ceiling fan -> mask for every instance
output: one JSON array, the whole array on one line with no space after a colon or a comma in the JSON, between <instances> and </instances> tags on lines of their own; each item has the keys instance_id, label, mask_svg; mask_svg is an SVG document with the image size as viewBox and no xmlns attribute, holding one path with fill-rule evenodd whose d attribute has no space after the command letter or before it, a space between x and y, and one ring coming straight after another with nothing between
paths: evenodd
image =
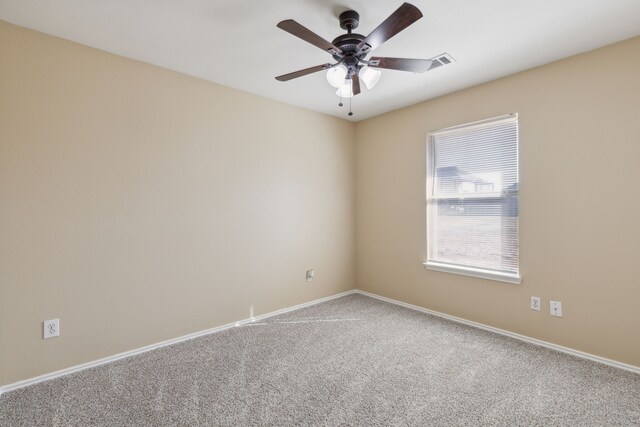
<instances>
[{"instance_id":1,"label":"ceiling fan","mask_svg":"<svg viewBox=\"0 0 640 427\"><path fill-rule=\"evenodd\" d=\"M278 27L332 55L336 63L327 63L304 69L276 77L278 81L286 81L327 69L327 79L330 84L338 89L336 94L342 98L350 98L361 93L361 79L368 89L372 89L378 81L381 73L374 68L382 68L421 73L432 68L433 61L426 59L416 59L381 57L366 58L372 51L419 19L423 16L418 8L408 3L404 3L366 37L352 32L359 25L359 15L356 11L350 10L344 12L339 15L340 28L347 30L347 34L343 34L329 42L292 19L284 20L277 24ZM350 110L349 115L353 114Z\"/></svg>"}]
</instances>

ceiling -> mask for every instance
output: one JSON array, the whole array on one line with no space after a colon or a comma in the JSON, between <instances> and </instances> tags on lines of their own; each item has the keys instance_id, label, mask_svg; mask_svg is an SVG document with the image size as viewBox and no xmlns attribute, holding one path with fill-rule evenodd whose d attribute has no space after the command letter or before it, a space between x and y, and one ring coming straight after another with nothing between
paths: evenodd
<instances>
[{"instance_id":1,"label":"ceiling","mask_svg":"<svg viewBox=\"0 0 640 427\"><path fill-rule=\"evenodd\" d=\"M12 23L127 57L132 58L301 107L356 121L629 38L640 34L640 0L409 0L423 12L424 17L374 51L376 56L431 58L444 52L449 54L458 62L419 74L384 69L381 80L375 88L353 98L354 116L348 117L346 107L338 108L338 97L321 72L286 82L275 81L275 76L331 61L330 55L277 28L276 24L283 19L294 19L329 41L345 31L340 29L337 17L344 10L353 9L360 13L360 27L355 31L366 35L402 4L401 0L120 0L0 0L0 19Z\"/></svg>"}]
</instances>

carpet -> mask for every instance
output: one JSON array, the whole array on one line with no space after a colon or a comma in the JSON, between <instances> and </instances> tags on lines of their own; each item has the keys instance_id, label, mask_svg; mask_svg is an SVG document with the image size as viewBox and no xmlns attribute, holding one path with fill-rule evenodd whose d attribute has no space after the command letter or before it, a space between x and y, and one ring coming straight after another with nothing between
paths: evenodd
<instances>
[{"instance_id":1,"label":"carpet","mask_svg":"<svg viewBox=\"0 0 640 427\"><path fill-rule=\"evenodd\" d=\"M640 375L628 372L363 296L355 294L159 349L0 395L0 425L5 426L207 426L308 426L315 425L338 426L547 426L623 426L640 425Z\"/></svg>"}]
</instances>

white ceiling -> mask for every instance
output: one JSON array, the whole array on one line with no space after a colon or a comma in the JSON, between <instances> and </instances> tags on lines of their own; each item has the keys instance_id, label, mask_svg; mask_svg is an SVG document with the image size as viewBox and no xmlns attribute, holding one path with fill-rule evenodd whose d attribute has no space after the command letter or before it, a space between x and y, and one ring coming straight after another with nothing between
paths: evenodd
<instances>
[{"instance_id":1,"label":"white ceiling","mask_svg":"<svg viewBox=\"0 0 640 427\"><path fill-rule=\"evenodd\" d=\"M330 41L344 31L340 29L337 17L343 10L354 9L360 13L360 27L355 31L366 35L402 4L400 0L31 0L0 0L0 19L120 55L160 66L298 106L347 119L347 109L337 107L338 99L321 72L286 82L275 81L274 76L332 61L330 55L275 27L280 20L293 19ZM458 62L422 74L385 70L377 87L353 98L354 120L361 120L392 110L632 37L640 34L640 0L409 0L423 12L424 17L377 49L375 56L429 58L447 51Z\"/></svg>"}]
</instances>

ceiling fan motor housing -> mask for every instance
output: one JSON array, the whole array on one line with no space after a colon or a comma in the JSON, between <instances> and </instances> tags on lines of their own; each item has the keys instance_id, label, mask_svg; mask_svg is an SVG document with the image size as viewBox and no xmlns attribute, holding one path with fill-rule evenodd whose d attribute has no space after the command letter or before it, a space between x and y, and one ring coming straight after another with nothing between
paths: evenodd
<instances>
[{"instance_id":1,"label":"ceiling fan motor housing","mask_svg":"<svg viewBox=\"0 0 640 427\"><path fill-rule=\"evenodd\" d=\"M339 14L340 27L348 31L348 33L336 37L331 43L340 48L344 54L340 55L333 55L334 59L341 62L348 68L348 77L358 73L359 69L358 63L358 59L364 59L366 52L358 52L357 46L365 39L364 35L351 32L359 26L359 14L355 11L349 10Z\"/></svg>"},{"instance_id":2,"label":"ceiling fan motor housing","mask_svg":"<svg viewBox=\"0 0 640 427\"><path fill-rule=\"evenodd\" d=\"M335 60L340 62L347 67L349 71L349 75L357 74L359 59L364 59L368 52L358 52L357 47L360 42L365 39L365 36L358 34L352 33L342 35L333 40L332 44L340 48L344 54L340 55L332 55Z\"/></svg>"}]
</instances>

